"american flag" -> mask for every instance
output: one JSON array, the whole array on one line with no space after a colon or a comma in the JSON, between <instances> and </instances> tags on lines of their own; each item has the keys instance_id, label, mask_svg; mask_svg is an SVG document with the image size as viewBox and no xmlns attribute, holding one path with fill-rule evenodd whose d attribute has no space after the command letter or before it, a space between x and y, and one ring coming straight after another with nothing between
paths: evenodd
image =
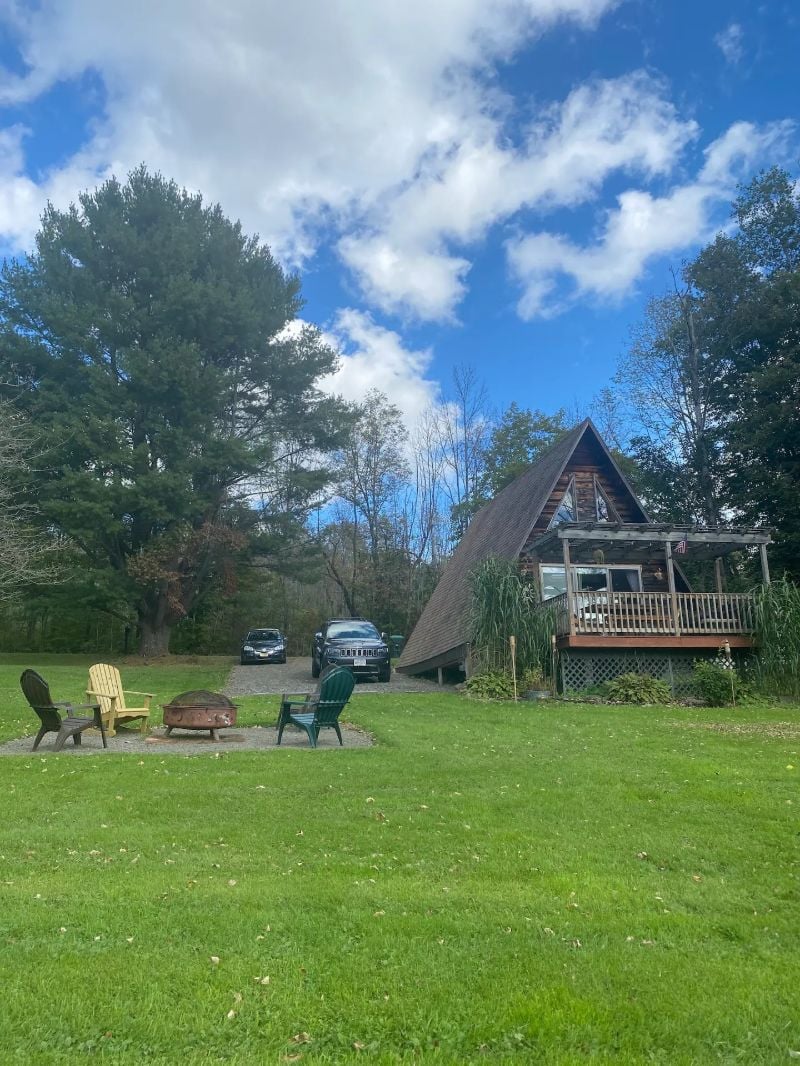
<instances>
[{"instance_id":1,"label":"american flag","mask_svg":"<svg viewBox=\"0 0 800 1066\"><path fill-rule=\"evenodd\" d=\"M688 542L685 537L676 543L675 550L676 554L683 554L687 553L688 547Z\"/></svg>"}]
</instances>

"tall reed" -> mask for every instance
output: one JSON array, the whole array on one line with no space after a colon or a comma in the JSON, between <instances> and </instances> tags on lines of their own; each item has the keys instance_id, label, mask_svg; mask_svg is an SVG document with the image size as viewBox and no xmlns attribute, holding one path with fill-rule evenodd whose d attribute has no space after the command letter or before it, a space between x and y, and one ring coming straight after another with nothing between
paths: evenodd
<instances>
[{"instance_id":1,"label":"tall reed","mask_svg":"<svg viewBox=\"0 0 800 1066\"><path fill-rule=\"evenodd\" d=\"M757 652L753 662L753 674L758 685L763 691L776 696L800 697L800 588L785 577L759 590L756 598L755 629Z\"/></svg>"},{"instance_id":2,"label":"tall reed","mask_svg":"<svg viewBox=\"0 0 800 1066\"><path fill-rule=\"evenodd\" d=\"M555 631L555 612L540 603L535 587L523 578L515 562L489 557L476 566L469 575L471 595L470 620L470 637L473 655L480 669L511 672L509 636L516 636L516 659L517 675L521 677L528 670L540 670L547 679L552 676L551 638Z\"/></svg>"}]
</instances>

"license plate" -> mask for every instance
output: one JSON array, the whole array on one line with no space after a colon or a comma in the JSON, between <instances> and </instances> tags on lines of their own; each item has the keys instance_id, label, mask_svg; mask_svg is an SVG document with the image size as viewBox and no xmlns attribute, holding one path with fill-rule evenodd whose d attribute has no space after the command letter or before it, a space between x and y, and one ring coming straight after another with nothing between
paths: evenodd
<instances>
[{"instance_id":1,"label":"license plate","mask_svg":"<svg viewBox=\"0 0 800 1066\"><path fill-rule=\"evenodd\" d=\"M354 658L353 665L357 667L367 667L367 659L362 657L363 658Z\"/></svg>"}]
</instances>

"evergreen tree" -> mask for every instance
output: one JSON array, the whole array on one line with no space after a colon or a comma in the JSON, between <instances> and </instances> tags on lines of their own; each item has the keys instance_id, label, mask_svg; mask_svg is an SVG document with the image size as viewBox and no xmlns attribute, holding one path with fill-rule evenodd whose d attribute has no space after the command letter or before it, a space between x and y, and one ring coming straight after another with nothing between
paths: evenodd
<instances>
[{"instance_id":1,"label":"evergreen tree","mask_svg":"<svg viewBox=\"0 0 800 1066\"><path fill-rule=\"evenodd\" d=\"M246 551L252 533L268 531L274 518L295 529L327 476L318 457L339 442L343 406L317 392L316 382L335 368L336 357L312 328L291 328L301 307L299 280L284 274L264 244L246 235L216 207L141 167L123 184L113 178L64 212L48 205L31 256L5 265L0 278L0 380L14 386L16 401L45 439L36 474L26 484L48 523L78 547L101 583L113 584L138 615L142 654L166 653L171 627L189 611L203 589L237 553Z\"/></svg>"}]
</instances>

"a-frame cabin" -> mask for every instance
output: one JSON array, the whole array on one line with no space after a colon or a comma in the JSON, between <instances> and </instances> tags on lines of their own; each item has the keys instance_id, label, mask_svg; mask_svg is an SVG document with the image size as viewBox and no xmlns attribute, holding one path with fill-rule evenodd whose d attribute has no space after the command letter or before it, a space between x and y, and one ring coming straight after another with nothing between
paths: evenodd
<instances>
[{"instance_id":1,"label":"a-frame cabin","mask_svg":"<svg viewBox=\"0 0 800 1066\"><path fill-rule=\"evenodd\" d=\"M721 558L753 545L760 549L763 580L769 582L766 551L770 538L766 530L714 529L652 523L592 422L588 418L550 448L541 458L475 515L410 637L396 669L411 675L454 668L470 673L468 572L487 556L514 559L534 579L543 606L553 609L561 688L580 689L633 669L667 679L676 688L676 677L687 675L695 658L715 653L725 640L732 649L750 647L753 622L753 596L723 591ZM716 559L717 591L693 593L675 558Z\"/></svg>"}]
</instances>

